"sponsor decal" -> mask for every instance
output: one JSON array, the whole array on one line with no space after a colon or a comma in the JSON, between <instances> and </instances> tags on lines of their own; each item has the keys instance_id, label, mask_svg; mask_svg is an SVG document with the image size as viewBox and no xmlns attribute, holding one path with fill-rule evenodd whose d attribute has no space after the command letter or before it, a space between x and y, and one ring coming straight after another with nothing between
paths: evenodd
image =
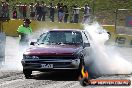
<instances>
[{"instance_id":1,"label":"sponsor decal","mask_svg":"<svg viewBox=\"0 0 132 88\"><path fill-rule=\"evenodd\" d=\"M126 16L126 27L132 27L132 16L128 16L127 18Z\"/></svg>"},{"instance_id":2,"label":"sponsor decal","mask_svg":"<svg viewBox=\"0 0 132 88\"><path fill-rule=\"evenodd\" d=\"M127 79L90 79L88 72L85 68L86 67L82 66L81 73L81 75L79 77L80 84L83 86L130 86L131 84L131 80Z\"/></svg>"},{"instance_id":3,"label":"sponsor decal","mask_svg":"<svg viewBox=\"0 0 132 88\"><path fill-rule=\"evenodd\" d=\"M83 80L86 86L89 86L87 85L92 86L130 86L131 85L131 81L127 79L100 79L88 80L84 79L86 80ZM82 86L83 86L83 85L82 84Z\"/></svg>"},{"instance_id":4,"label":"sponsor decal","mask_svg":"<svg viewBox=\"0 0 132 88\"><path fill-rule=\"evenodd\" d=\"M125 44L126 38L124 37L116 37L116 38L115 42L119 44Z\"/></svg>"}]
</instances>

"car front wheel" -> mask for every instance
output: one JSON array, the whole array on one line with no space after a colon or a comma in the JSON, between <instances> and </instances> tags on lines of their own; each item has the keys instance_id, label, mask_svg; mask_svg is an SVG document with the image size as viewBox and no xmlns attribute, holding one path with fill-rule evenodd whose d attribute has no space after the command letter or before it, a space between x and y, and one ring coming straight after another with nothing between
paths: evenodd
<instances>
[{"instance_id":1,"label":"car front wheel","mask_svg":"<svg viewBox=\"0 0 132 88\"><path fill-rule=\"evenodd\" d=\"M26 79L28 79L32 77L31 73L32 75L32 71L23 69L23 73L24 73Z\"/></svg>"}]
</instances>

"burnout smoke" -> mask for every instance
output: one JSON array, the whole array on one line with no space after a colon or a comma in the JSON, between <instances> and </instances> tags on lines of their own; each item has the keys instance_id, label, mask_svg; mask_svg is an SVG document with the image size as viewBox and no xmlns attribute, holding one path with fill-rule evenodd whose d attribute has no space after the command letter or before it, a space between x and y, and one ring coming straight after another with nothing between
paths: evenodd
<instances>
[{"instance_id":1,"label":"burnout smoke","mask_svg":"<svg viewBox=\"0 0 132 88\"><path fill-rule=\"evenodd\" d=\"M6 37L6 42L7 40L5 47L5 61L3 67L0 69L5 70L22 70L21 62L22 58L22 57L21 53L25 51L21 51L24 49L20 47L19 46L19 38L15 37L8 37L10 36Z\"/></svg>"},{"instance_id":2,"label":"burnout smoke","mask_svg":"<svg viewBox=\"0 0 132 88\"><path fill-rule=\"evenodd\" d=\"M5 50L5 61L2 67L3 68L0 68L2 70L20 70L20 72L23 68L22 67L21 61L23 57L23 53L27 50L26 49L30 47L31 46L20 46L19 43L19 39L21 38L15 37L11 37L7 36L6 39L7 43L6 41ZM39 36L47 30L48 29L38 29L38 31L33 32L32 36L30 37L30 41L36 41Z\"/></svg>"},{"instance_id":3,"label":"burnout smoke","mask_svg":"<svg viewBox=\"0 0 132 88\"><path fill-rule=\"evenodd\" d=\"M90 57L89 62L93 64L90 64L90 68L92 72L92 73L104 75L102 74L128 74L132 73L132 63L129 62L122 57L122 56L115 50L119 48L115 46L109 46L105 45L105 42L109 39L109 35L108 35L107 31L106 31L96 22L94 23L93 23L89 25L88 24L84 24L84 28L88 33L90 36L90 40L91 46L92 48Z\"/></svg>"}]
</instances>

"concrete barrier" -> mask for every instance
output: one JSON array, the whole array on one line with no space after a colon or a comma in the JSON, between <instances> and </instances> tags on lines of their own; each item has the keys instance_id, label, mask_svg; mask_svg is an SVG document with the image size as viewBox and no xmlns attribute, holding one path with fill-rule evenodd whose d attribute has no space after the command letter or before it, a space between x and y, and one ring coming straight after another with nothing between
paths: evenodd
<instances>
[{"instance_id":1,"label":"concrete barrier","mask_svg":"<svg viewBox=\"0 0 132 88\"><path fill-rule=\"evenodd\" d=\"M66 29L64 28L78 29L82 28L81 24L65 23L52 22L48 22L36 21L32 21L31 26L34 32L35 31L39 30L42 29L40 30L50 29L57 28L61 28ZM3 25L4 33L5 31L6 35L11 36L18 36L16 31L18 27L22 24L23 24L23 21L21 20L11 20L8 22L4 22Z\"/></svg>"},{"instance_id":2,"label":"concrete barrier","mask_svg":"<svg viewBox=\"0 0 132 88\"><path fill-rule=\"evenodd\" d=\"M36 21L32 21L31 26L33 30L33 32L35 31L42 30L40 31L48 29L60 28L63 29L67 28L74 29L83 29L83 26L81 24L77 23L65 23L61 22L63 23L53 22L48 22ZM102 25L104 29L105 29L111 33L111 37L109 41L113 43L114 41L114 45L123 46L130 46L131 48L132 44L132 35L118 34L116 34L115 27L114 25ZM19 26L19 25L23 24L23 21L21 20L11 20L8 22L4 22L3 24L3 28L6 35L11 36L18 36L17 31L16 31Z\"/></svg>"},{"instance_id":3,"label":"concrete barrier","mask_svg":"<svg viewBox=\"0 0 132 88\"><path fill-rule=\"evenodd\" d=\"M40 31L50 29L57 29L55 28L64 29L68 28L71 29L83 29L83 26L79 23L65 23L61 22L63 23L53 22L48 22L36 21L32 21L31 26L33 30L33 32L40 30ZM115 27L114 25L102 25L104 29L105 29L111 33L111 37L109 41L113 41L112 42L114 41L114 44L120 46L132 46L132 35L118 34L116 34ZM23 20L11 20L8 22L4 22L3 24L3 28L6 35L11 36L18 36L17 32L16 31L19 26L19 25L23 24Z\"/></svg>"},{"instance_id":4,"label":"concrete barrier","mask_svg":"<svg viewBox=\"0 0 132 88\"><path fill-rule=\"evenodd\" d=\"M60 28L64 29L68 28L73 29L82 29L83 28L81 24L79 23L65 23L61 22L63 23L53 22L48 22L36 21L32 21L31 26L34 32L35 31L42 29L41 30L49 29ZM8 22L4 22L3 25L4 33L5 31L6 35L11 36L18 36L16 31L19 26L19 25L23 24L23 21L21 20L11 20ZM113 33L115 32L114 25L103 25L104 28L110 32Z\"/></svg>"},{"instance_id":5,"label":"concrete barrier","mask_svg":"<svg viewBox=\"0 0 132 88\"><path fill-rule=\"evenodd\" d=\"M115 25L102 25L104 29L105 29L111 33L114 33L115 35L116 30L115 29Z\"/></svg>"}]
</instances>

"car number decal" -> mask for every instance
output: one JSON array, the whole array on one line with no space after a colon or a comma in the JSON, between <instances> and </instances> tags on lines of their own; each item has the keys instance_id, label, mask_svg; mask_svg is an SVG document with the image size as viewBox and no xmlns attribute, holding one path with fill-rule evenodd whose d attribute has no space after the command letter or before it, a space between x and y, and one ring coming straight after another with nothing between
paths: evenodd
<instances>
[{"instance_id":1,"label":"car number decal","mask_svg":"<svg viewBox=\"0 0 132 88\"><path fill-rule=\"evenodd\" d=\"M41 68L53 68L53 64L41 64Z\"/></svg>"}]
</instances>

